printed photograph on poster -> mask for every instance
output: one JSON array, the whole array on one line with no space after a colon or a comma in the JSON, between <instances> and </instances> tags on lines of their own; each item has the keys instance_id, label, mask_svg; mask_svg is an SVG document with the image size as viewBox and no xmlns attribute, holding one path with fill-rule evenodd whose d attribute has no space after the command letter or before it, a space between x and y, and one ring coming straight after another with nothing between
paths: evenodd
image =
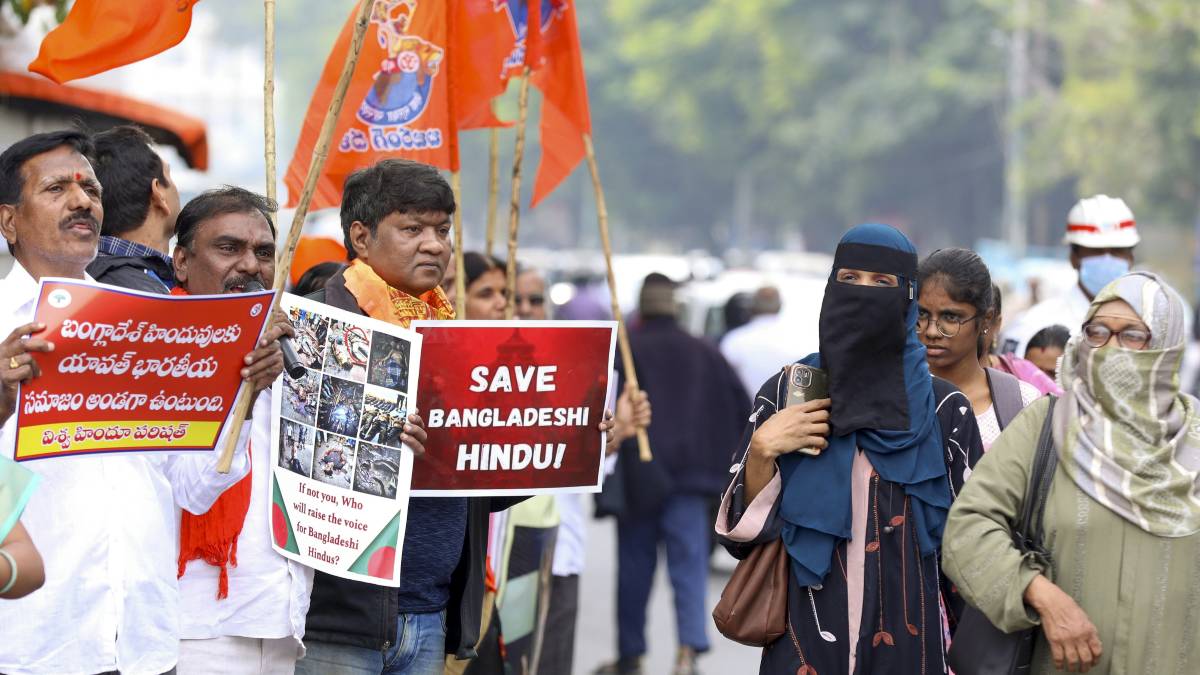
<instances>
[{"instance_id":1,"label":"printed photograph on poster","mask_svg":"<svg viewBox=\"0 0 1200 675\"><path fill-rule=\"evenodd\" d=\"M39 336L55 343L54 352L32 354L41 374L20 386L16 408L17 443L12 458L22 461L96 453L131 452L166 454L210 450L218 443L242 383L239 371L245 356L254 350L265 325L273 293L265 292L208 296L170 296L120 289L79 280L42 278L34 320L47 326Z\"/></svg>"},{"instance_id":2,"label":"printed photograph on poster","mask_svg":"<svg viewBox=\"0 0 1200 675\"><path fill-rule=\"evenodd\" d=\"M309 478L312 474L312 465L315 446L315 431L313 427L286 420L281 420L281 446L279 456L279 466Z\"/></svg>"},{"instance_id":3,"label":"printed photograph on poster","mask_svg":"<svg viewBox=\"0 0 1200 675\"><path fill-rule=\"evenodd\" d=\"M399 391L407 390L408 370L408 342L385 335L380 335L373 341L370 357L368 383L377 386Z\"/></svg>"},{"instance_id":4,"label":"printed photograph on poster","mask_svg":"<svg viewBox=\"0 0 1200 675\"><path fill-rule=\"evenodd\" d=\"M358 458L353 487L355 491L391 499L395 498L400 470L401 450L397 448L383 447L360 441Z\"/></svg>"},{"instance_id":5,"label":"printed photograph on poster","mask_svg":"<svg viewBox=\"0 0 1200 675\"><path fill-rule=\"evenodd\" d=\"M309 371L294 381L285 376L276 382L276 415L273 421L272 526L275 547L282 555L330 574L380 585L397 586L413 465L412 452L401 445L400 436L408 410L418 388L422 341L419 334L285 293L280 306L294 325Z\"/></svg>"},{"instance_id":6,"label":"printed photograph on poster","mask_svg":"<svg viewBox=\"0 0 1200 675\"><path fill-rule=\"evenodd\" d=\"M408 414L407 407L404 403L404 395L397 391L368 385L365 394L359 437L362 440L391 447L399 447L401 434Z\"/></svg>"},{"instance_id":7,"label":"printed photograph on poster","mask_svg":"<svg viewBox=\"0 0 1200 675\"><path fill-rule=\"evenodd\" d=\"M346 436L356 437L364 401L364 385L326 375L321 383L316 425L323 430Z\"/></svg>"},{"instance_id":8,"label":"printed photograph on poster","mask_svg":"<svg viewBox=\"0 0 1200 675\"><path fill-rule=\"evenodd\" d=\"M351 488L356 448L356 442L352 439L327 432L318 430L316 436L315 464L312 477L322 482L347 489Z\"/></svg>"},{"instance_id":9,"label":"printed photograph on poster","mask_svg":"<svg viewBox=\"0 0 1200 675\"><path fill-rule=\"evenodd\" d=\"M308 370L303 378L295 379L288 377L283 378L283 396L282 415L289 419L311 425L315 423L317 406L320 393L320 371Z\"/></svg>"},{"instance_id":10,"label":"printed photograph on poster","mask_svg":"<svg viewBox=\"0 0 1200 675\"><path fill-rule=\"evenodd\" d=\"M287 313L296 333L293 343L299 360L306 368L321 370L324 363L324 354L328 324L327 317L297 308L294 308Z\"/></svg>"},{"instance_id":11,"label":"printed photograph on poster","mask_svg":"<svg viewBox=\"0 0 1200 675\"><path fill-rule=\"evenodd\" d=\"M326 350L324 373L352 380L360 383L365 381L366 371L370 350L370 330L349 322L330 321L326 343Z\"/></svg>"},{"instance_id":12,"label":"printed photograph on poster","mask_svg":"<svg viewBox=\"0 0 1200 675\"><path fill-rule=\"evenodd\" d=\"M598 492L602 481L604 438L599 429L616 346L616 322L558 321L416 321L412 327L422 335L422 358L437 366L421 370L416 403L426 422L426 452L414 468L412 491L417 496L530 495L564 492Z\"/></svg>"}]
</instances>

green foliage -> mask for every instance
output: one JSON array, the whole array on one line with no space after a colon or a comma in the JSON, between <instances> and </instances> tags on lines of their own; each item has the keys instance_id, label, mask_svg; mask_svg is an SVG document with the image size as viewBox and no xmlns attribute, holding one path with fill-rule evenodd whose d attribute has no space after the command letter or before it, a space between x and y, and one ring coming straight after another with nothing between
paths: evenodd
<instances>
[{"instance_id":1,"label":"green foliage","mask_svg":"<svg viewBox=\"0 0 1200 675\"><path fill-rule=\"evenodd\" d=\"M19 20L24 24L28 22L31 11L34 7L47 4L54 5L57 19L60 22L65 19L68 9L68 0L8 0L8 3Z\"/></svg>"},{"instance_id":2,"label":"green foliage","mask_svg":"<svg viewBox=\"0 0 1200 675\"><path fill-rule=\"evenodd\" d=\"M979 193L1001 176L996 116L1004 94L1004 52L993 11L973 1L899 0L886 3L809 0L805 2L717 0L701 4L684 0L613 0L608 12L613 24L612 46L618 58L637 67L622 87L628 102L648 118L653 134L675 152L711 165L716 176L705 192L728 204L738 171L752 175L755 220L767 227L756 232L760 244L779 242L786 233L780 230L799 224L812 242L837 237L843 226L868 218L886 218L920 231L946 230L985 211L981 201L940 200L947 188ZM729 210L711 203L709 211L727 219Z\"/></svg>"},{"instance_id":3,"label":"green foliage","mask_svg":"<svg viewBox=\"0 0 1200 675\"><path fill-rule=\"evenodd\" d=\"M1081 193L1107 192L1125 196L1141 219L1180 224L1192 223L1200 205L1200 7L1186 0L1142 1L1129 0L1122 2L1072 3L1063 7L1043 29L1061 49L1063 79L1059 85L1031 101L1023 116L1035 132L1038 171L1034 176L1035 188L1044 188L1062 180L1076 180Z\"/></svg>"}]
</instances>

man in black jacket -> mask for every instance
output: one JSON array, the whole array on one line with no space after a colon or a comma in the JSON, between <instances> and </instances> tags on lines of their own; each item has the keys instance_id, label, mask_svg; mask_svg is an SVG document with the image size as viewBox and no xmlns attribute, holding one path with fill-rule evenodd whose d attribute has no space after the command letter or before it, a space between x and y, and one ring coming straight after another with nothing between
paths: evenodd
<instances>
[{"instance_id":1,"label":"man in black jacket","mask_svg":"<svg viewBox=\"0 0 1200 675\"><path fill-rule=\"evenodd\" d=\"M447 653L463 660L475 657L485 590L485 564L489 514L509 507L524 498L411 498L402 559L400 589L370 585L317 572L306 627L307 656L297 664L297 674L313 675L337 672L441 675ZM414 318L450 318L454 315L438 286L450 257L450 218L456 207L450 187L435 168L405 160L385 160L348 177L344 189L340 216L352 265L332 276L323 290L308 296L337 308L406 326ZM408 423L422 425L419 416L413 415Z\"/></svg>"},{"instance_id":2,"label":"man in black jacket","mask_svg":"<svg viewBox=\"0 0 1200 675\"><path fill-rule=\"evenodd\" d=\"M103 189L104 220L96 259L87 268L87 272L99 282L126 288L156 293L168 293L176 285L169 245L181 207L177 187L171 179L169 165L151 148L152 140L140 127L119 126L94 136L95 149L90 160Z\"/></svg>"}]
</instances>

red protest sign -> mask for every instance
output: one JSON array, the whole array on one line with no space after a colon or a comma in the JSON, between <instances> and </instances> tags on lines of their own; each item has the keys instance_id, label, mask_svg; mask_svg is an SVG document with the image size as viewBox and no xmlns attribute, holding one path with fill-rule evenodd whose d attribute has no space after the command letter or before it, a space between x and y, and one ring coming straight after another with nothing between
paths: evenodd
<instances>
[{"instance_id":1,"label":"red protest sign","mask_svg":"<svg viewBox=\"0 0 1200 675\"><path fill-rule=\"evenodd\" d=\"M417 321L411 326L423 336L423 360L418 389L418 408L427 425L426 453L414 462L412 489L414 495L529 494L599 491L604 443L599 431L615 347L615 322L521 321Z\"/></svg>"},{"instance_id":2,"label":"red protest sign","mask_svg":"<svg viewBox=\"0 0 1200 675\"><path fill-rule=\"evenodd\" d=\"M262 333L273 292L212 296L165 296L141 293L74 280L43 279L34 320L47 326L42 335L55 344L54 352L34 354L42 374L20 388L17 411L18 438L14 457L17 461L100 452L209 450L214 447L241 385L240 368Z\"/></svg>"}]
</instances>

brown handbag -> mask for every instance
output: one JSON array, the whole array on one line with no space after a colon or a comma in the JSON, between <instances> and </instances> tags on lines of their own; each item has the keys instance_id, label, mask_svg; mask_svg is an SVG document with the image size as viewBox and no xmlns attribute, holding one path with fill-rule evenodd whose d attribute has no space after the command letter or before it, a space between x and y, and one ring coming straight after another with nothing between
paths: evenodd
<instances>
[{"instance_id":1,"label":"brown handbag","mask_svg":"<svg viewBox=\"0 0 1200 675\"><path fill-rule=\"evenodd\" d=\"M712 613L717 630L728 639L750 646L763 647L773 642L785 633L787 620L788 554L781 538L777 538L770 542L757 546L748 557L738 563Z\"/></svg>"}]
</instances>

